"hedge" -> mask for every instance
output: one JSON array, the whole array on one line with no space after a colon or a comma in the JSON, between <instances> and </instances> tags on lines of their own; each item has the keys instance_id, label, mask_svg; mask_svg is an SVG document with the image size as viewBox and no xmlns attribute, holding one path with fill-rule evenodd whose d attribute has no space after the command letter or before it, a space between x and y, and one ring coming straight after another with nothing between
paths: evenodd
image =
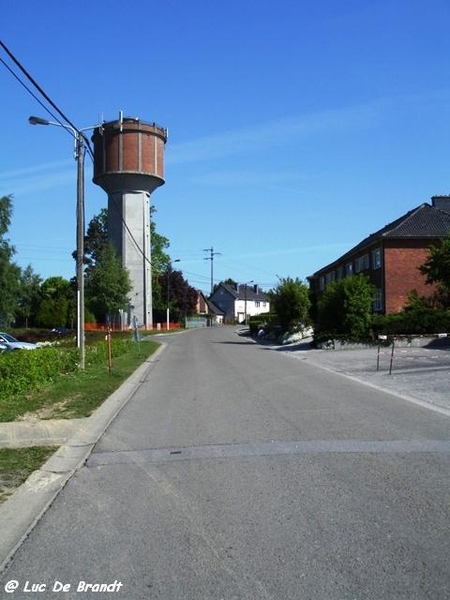
<instances>
[{"instance_id":1,"label":"hedge","mask_svg":"<svg viewBox=\"0 0 450 600\"><path fill-rule=\"evenodd\" d=\"M19 393L25 393L37 388L42 385L51 383L57 378L77 371L79 366L79 350L75 348L44 347L34 350L29 350L6 352L0 353L0 399L4 399ZM85 357L86 367L94 364L107 363L108 356L107 345L99 342L85 347ZM118 338L112 340L112 356L118 356L129 351L134 342Z\"/></svg>"}]
</instances>

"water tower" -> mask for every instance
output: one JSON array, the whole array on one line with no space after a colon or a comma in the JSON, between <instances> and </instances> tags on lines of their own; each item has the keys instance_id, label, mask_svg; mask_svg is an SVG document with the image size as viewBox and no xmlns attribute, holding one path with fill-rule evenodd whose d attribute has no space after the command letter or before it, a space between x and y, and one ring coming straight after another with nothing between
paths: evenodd
<instances>
[{"instance_id":1,"label":"water tower","mask_svg":"<svg viewBox=\"0 0 450 600\"><path fill-rule=\"evenodd\" d=\"M102 187L108 193L108 236L124 266L129 271L133 287L130 295L129 320L136 316L138 324L146 329L153 328L152 307L151 252L150 235L150 194L158 187L164 184L164 149L167 138L167 130L153 123L147 123L137 118L123 117L122 113L117 121L104 122L94 130L92 139L94 146L94 183Z\"/></svg>"}]
</instances>

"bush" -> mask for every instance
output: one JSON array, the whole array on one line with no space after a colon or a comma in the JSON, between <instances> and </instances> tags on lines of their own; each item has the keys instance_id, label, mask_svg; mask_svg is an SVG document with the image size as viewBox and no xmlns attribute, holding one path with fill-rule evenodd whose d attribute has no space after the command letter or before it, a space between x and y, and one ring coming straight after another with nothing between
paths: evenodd
<instances>
[{"instance_id":1,"label":"bush","mask_svg":"<svg viewBox=\"0 0 450 600\"><path fill-rule=\"evenodd\" d=\"M450 333L450 311L446 310L420 308L416 310L409 310L399 313L384 315L374 315L372 319L372 328L373 334L376 338L379 334L390 335L420 335L442 333Z\"/></svg>"},{"instance_id":2,"label":"bush","mask_svg":"<svg viewBox=\"0 0 450 600\"><path fill-rule=\"evenodd\" d=\"M262 314L250 317L249 322L250 334L257 334L261 328L266 329L270 328L278 324L278 318L276 314L268 313L262 313Z\"/></svg>"},{"instance_id":3,"label":"bush","mask_svg":"<svg viewBox=\"0 0 450 600\"><path fill-rule=\"evenodd\" d=\"M66 348L46 347L32 350L5 352L0 355L0 380L2 384L0 388L0 400L19 394L23 394L35 389L42 385L51 383L57 378L77 371L79 366L79 352L77 348ZM86 357L86 366L96 364L107 363L108 351L105 341L90 345L85 347ZM128 352L135 343L131 340L118 337L112 339L112 355L116 357Z\"/></svg>"},{"instance_id":4,"label":"bush","mask_svg":"<svg viewBox=\"0 0 450 600\"><path fill-rule=\"evenodd\" d=\"M285 278L281 278L277 287L270 292L270 297L271 305L278 318L278 322L284 332L287 331L293 332L299 322L304 326L309 325L311 304L308 287L298 278L294 279L289 277Z\"/></svg>"},{"instance_id":5,"label":"bush","mask_svg":"<svg viewBox=\"0 0 450 600\"><path fill-rule=\"evenodd\" d=\"M372 313L372 308L374 288L369 282L368 278L361 275L347 277L331 283L326 287L318 303L318 313L315 325L315 339L342 336L351 341L359 341L366 340L369 335Z\"/></svg>"}]
</instances>

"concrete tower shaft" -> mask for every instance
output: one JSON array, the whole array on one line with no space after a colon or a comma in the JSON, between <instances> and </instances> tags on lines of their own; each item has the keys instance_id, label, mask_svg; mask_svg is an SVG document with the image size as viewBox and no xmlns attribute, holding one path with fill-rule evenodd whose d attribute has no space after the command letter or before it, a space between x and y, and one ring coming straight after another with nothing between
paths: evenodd
<instances>
[{"instance_id":1,"label":"concrete tower shaft","mask_svg":"<svg viewBox=\"0 0 450 600\"><path fill-rule=\"evenodd\" d=\"M124 266L129 271L133 287L130 297L129 318L136 317L140 325L147 329L152 328L153 324L152 311L150 215L150 194L158 187L164 184L164 149L167 138L167 131L153 123L147 123L134 118L125 117L118 120L104 123L94 130L92 140L94 144L94 172L93 181L108 193L108 236Z\"/></svg>"}]
</instances>

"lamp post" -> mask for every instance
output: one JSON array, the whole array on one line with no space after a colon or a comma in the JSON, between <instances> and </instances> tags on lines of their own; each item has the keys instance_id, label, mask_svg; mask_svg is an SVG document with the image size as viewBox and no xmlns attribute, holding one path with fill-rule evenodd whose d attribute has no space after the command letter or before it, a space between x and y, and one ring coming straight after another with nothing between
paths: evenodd
<instances>
[{"instance_id":1,"label":"lamp post","mask_svg":"<svg viewBox=\"0 0 450 600\"><path fill-rule=\"evenodd\" d=\"M244 324L247 325L247 288L250 283L253 283L253 280L250 281L244 284L245 285L244 292Z\"/></svg>"},{"instance_id":2,"label":"lamp post","mask_svg":"<svg viewBox=\"0 0 450 600\"><path fill-rule=\"evenodd\" d=\"M75 141L75 146L74 157L77 162L77 202L76 219L77 223L76 242L76 254L77 258L76 265L77 295L77 346L80 352L80 369L85 370L85 338L84 315L84 232L85 228L84 203L84 162L85 144L86 138L82 131L95 128L93 127L86 128L83 130L78 130L71 126L33 116L30 116L28 122L32 125L51 125L63 128L70 132L73 136Z\"/></svg>"},{"instance_id":3,"label":"lamp post","mask_svg":"<svg viewBox=\"0 0 450 600\"><path fill-rule=\"evenodd\" d=\"M180 262L180 259L176 259L174 260L169 262L167 270L167 299L166 320L166 327L168 332L170 329L170 308L169 304L170 296L170 277L172 270L172 264L176 262Z\"/></svg>"}]
</instances>

